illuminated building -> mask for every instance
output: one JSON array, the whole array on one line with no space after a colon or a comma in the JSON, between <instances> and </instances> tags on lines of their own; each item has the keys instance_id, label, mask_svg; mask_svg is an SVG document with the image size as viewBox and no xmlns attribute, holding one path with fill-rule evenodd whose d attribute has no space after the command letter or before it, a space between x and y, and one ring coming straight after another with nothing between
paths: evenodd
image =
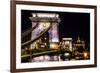
<instances>
[{"instance_id":1,"label":"illuminated building","mask_svg":"<svg viewBox=\"0 0 100 73\"><path fill-rule=\"evenodd\" d=\"M62 38L62 42L63 40L62 44L63 48L65 48L71 51L72 51L72 38Z\"/></svg>"},{"instance_id":2,"label":"illuminated building","mask_svg":"<svg viewBox=\"0 0 100 73\"><path fill-rule=\"evenodd\" d=\"M73 42L73 47L77 49L82 52L85 48L85 41L79 39L81 38L78 36L77 40L74 44Z\"/></svg>"}]
</instances>

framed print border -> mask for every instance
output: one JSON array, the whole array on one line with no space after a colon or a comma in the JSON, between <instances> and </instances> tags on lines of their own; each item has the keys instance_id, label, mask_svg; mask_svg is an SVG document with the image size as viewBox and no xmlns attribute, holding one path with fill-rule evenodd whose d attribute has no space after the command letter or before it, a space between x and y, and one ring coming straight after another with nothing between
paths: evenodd
<instances>
[{"instance_id":1,"label":"framed print border","mask_svg":"<svg viewBox=\"0 0 100 73\"><path fill-rule=\"evenodd\" d=\"M34 71L38 71L53 70L68 69L83 68L96 67L97 65L97 31L96 33L97 29L97 7L92 5L86 5L72 4L68 4L54 3L39 2L27 1L11 1L11 32L10 30L11 34L11 39L10 37L11 41L11 71L12 73L19 72L23 72ZM94 64L85 65L81 65L67 66L60 66L54 67L56 66L52 67L47 67L33 68L17 69L16 64L17 66L16 61L16 48L17 50L16 46L16 42L17 44L16 39L16 34L17 36L16 29L17 29L16 26L16 6L17 4L22 5L31 5L44 6L59 7L57 8L62 7L77 8L78 8L93 9L94 11Z\"/></svg>"}]
</instances>

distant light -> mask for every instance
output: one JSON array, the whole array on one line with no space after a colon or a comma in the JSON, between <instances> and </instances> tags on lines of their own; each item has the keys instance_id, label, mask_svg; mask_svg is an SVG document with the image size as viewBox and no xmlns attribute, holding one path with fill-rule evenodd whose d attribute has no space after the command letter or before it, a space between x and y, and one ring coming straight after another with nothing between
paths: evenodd
<instances>
[{"instance_id":1,"label":"distant light","mask_svg":"<svg viewBox=\"0 0 100 73\"><path fill-rule=\"evenodd\" d=\"M47 43L44 44L47 45Z\"/></svg>"},{"instance_id":2,"label":"distant light","mask_svg":"<svg viewBox=\"0 0 100 73\"><path fill-rule=\"evenodd\" d=\"M50 23L48 22L43 23L41 22L39 26L40 29L47 29L50 25Z\"/></svg>"},{"instance_id":3,"label":"distant light","mask_svg":"<svg viewBox=\"0 0 100 73\"><path fill-rule=\"evenodd\" d=\"M45 37L44 39L46 40L48 38Z\"/></svg>"},{"instance_id":4,"label":"distant light","mask_svg":"<svg viewBox=\"0 0 100 73\"><path fill-rule=\"evenodd\" d=\"M58 49L58 44L56 43L50 43L50 48L57 49Z\"/></svg>"},{"instance_id":5,"label":"distant light","mask_svg":"<svg viewBox=\"0 0 100 73\"><path fill-rule=\"evenodd\" d=\"M66 41L65 44L70 44L70 42L68 41Z\"/></svg>"},{"instance_id":6,"label":"distant light","mask_svg":"<svg viewBox=\"0 0 100 73\"><path fill-rule=\"evenodd\" d=\"M62 38L62 40L72 40L72 38Z\"/></svg>"},{"instance_id":7,"label":"distant light","mask_svg":"<svg viewBox=\"0 0 100 73\"><path fill-rule=\"evenodd\" d=\"M35 17L36 17L36 14L33 13L32 16Z\"/></svg>"},{"instance_id":8,"label":"distant light","mask_svg":"<svg viewBox=\"0 0 100 73\"><path fill-rule=\"evenodd\" d=\"M66 56L67 56L71 55L68 53L63 54Z\"/></svg>"},{"instance_id":9,"label":"distant light","mask_svg":"<svg viewBox=\"0 0 100 73\"><path fill-rule=\"evenodd\" d=\"M84 56L85 58L89 55L88 54L87 52L84 52Z\"/></svg>"}]
</instances>

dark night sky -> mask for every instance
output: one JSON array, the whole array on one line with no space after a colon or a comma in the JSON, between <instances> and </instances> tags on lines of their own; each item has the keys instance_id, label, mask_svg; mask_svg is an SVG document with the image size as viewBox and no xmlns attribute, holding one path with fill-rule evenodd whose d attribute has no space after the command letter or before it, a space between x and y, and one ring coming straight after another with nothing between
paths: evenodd
<instances>
[{"instance_id":1,"label":"dark night sky","mask_svg":"<svg viewBox=\"0 0 100 73\"><path fill-rule=\"evenodd\" d=\"M76 39L79 35L81 38L81 39L86 41L86 45L87 43L89 46L90 40L90 14L88 13L78 13L72 12L74 13L70 12L53 12L39 11L24 10L23 9L21 15L22 19L22 23L21 28L22 26L21 30L23 31L28 28L31 27L32 27L31 21L30 21L29 17L33 16L31 14L35 12L37 13L41 12L39 13L55 13L59 14L61 21L59 24L59 34L60 38L67 37L73 37L71 38Z\"/></svg>"}]
</instances>

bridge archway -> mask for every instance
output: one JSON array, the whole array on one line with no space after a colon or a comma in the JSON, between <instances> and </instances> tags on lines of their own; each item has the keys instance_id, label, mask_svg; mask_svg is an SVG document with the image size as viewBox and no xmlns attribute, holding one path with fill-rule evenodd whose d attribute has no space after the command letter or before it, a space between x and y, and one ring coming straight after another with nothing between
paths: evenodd
<instances>
[{"instance_id":1,"label":"bridge archway","mask_svg":"<svg viewBox=\"0 0 100 73\"><path fill-rule=\"evenodd\" d=\"M36 37L41 36L43 35L41 35L42 33L45 34L47 32L49 33L49 43L58 42L59 42L59 30L58 30L60 19L58 14L52 13L32 13L32 17L30 17L30 19L32 22L32 28L34 28L37 24L38 26L38 27L32 31L31 36L31 40L36 39ZM31 49L34 48L35 43L32 43L30 47ZM42 32L46 31L45 33Z\"/></svg>"}]
</instances>

